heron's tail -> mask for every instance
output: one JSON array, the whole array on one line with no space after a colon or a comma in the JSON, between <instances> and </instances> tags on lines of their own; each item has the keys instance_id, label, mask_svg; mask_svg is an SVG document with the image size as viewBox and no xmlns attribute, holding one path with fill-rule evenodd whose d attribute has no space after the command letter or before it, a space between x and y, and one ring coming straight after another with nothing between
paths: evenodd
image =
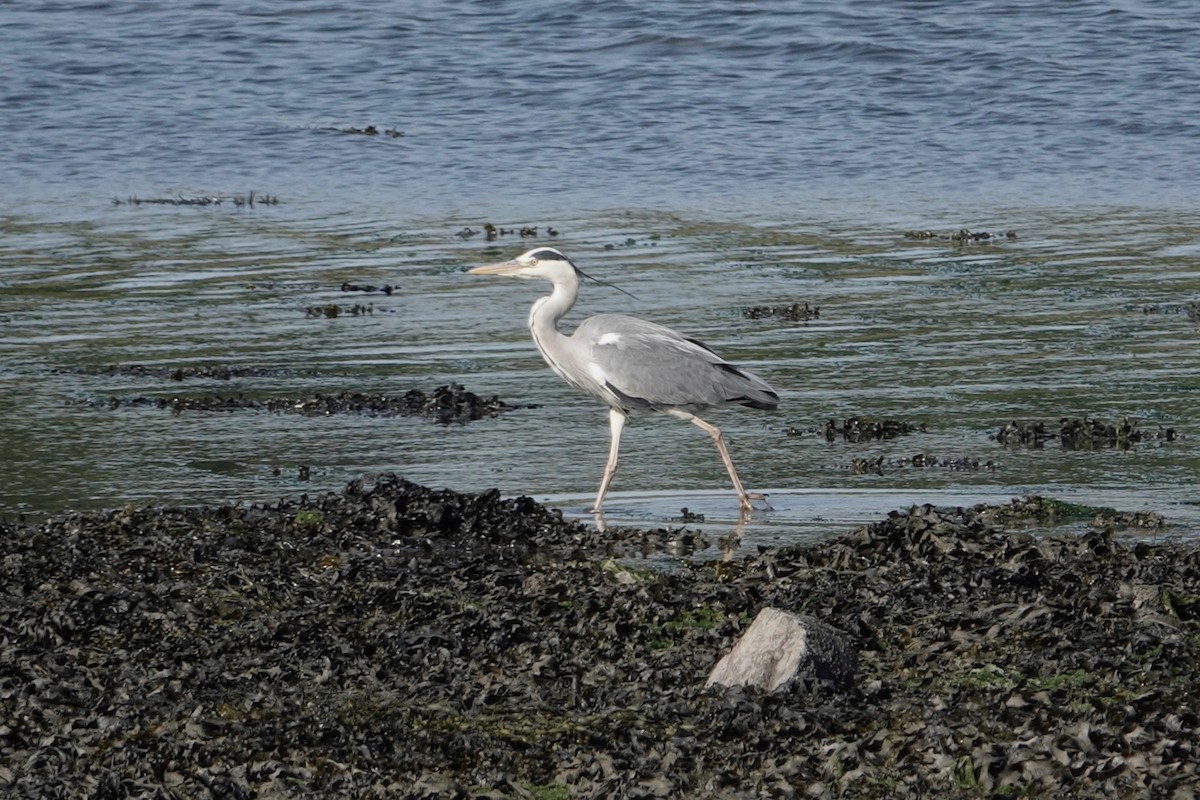
<instances>
[{"instance_id":1,"label":"heron's tail","mask_svg":"<svg viewBox=\"0 0 1200 800\"><path fill-rule=\"evenodd\" d=\"M761 410L774 410L778 407L779 397L776 391L762 379L752 373L731 364L723 363L718 365L723 373L723 381L727 402Z\"/></svg>"}]
</instances>

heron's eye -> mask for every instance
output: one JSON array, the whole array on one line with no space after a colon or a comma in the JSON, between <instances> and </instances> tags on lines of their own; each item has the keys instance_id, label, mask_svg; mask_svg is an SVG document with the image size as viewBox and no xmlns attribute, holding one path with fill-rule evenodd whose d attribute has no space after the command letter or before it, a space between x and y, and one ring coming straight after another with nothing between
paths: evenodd
<instances>
[{"instance_id":1,"label":"heron's eye","mask_svg":"<svg viewBox=\"0 0 1200 800\"><path fill-rule=\"evenodd\" d=\"M532 267L537 265L538 263L538 259L536 258L531 258L528 262L528 266Z\"/></svg>"}]
</instances>

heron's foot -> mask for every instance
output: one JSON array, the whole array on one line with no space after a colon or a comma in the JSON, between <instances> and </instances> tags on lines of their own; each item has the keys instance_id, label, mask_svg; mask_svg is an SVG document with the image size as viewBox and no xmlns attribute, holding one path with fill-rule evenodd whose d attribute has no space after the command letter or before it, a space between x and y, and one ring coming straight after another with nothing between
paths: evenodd
<instances>
[{"instance_id":1,"label":"heron's foot","mask_svg":"<svg viewBox=\"0 0 1200 800\"><path fill-rule=\"evenodd\" d=\"M774 511L773 507L768 503L768 494L758 493L747 493L740 498L742 511L747 513L755 511ZM758 501L757 507L753 501Z\"/></svg>"}]
</instances>

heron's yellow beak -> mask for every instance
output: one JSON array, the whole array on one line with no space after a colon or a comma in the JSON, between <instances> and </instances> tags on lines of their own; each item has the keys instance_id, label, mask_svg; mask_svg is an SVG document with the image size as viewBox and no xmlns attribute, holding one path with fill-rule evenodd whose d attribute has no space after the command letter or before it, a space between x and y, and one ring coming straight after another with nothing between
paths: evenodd
<instances>
[{"instance_id":1,"label":"heron's yellow beak","mask_svg":"<svg viewBox=\"0 0 1200 800\"><path fill-rule=\"evenodd\" d=\"M488 275L510 275L514 274L525 266L520 262L514 260L505 262L485 265L476 267L467 271L471 274Z\"/></svg>"}]
</instances>

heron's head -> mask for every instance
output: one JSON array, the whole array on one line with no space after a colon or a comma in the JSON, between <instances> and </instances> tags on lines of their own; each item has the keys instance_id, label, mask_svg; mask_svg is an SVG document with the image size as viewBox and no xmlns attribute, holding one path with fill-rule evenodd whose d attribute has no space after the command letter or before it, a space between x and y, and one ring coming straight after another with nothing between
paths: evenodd
<instances>
[{"instance_id":1,"label":"heron's head","mask_svg":"<svg viewBox=\"0 0 1200 800\"><path fill-rule=\"evenodd\" d=\"M528 251L509 261L481 266L468 270L471 274L512 276L512 277L541 279L553 282L569 276L578 275L578 270L570 260L558 250L548 247L539 247Z\"/></svg>"}]
</instances>

